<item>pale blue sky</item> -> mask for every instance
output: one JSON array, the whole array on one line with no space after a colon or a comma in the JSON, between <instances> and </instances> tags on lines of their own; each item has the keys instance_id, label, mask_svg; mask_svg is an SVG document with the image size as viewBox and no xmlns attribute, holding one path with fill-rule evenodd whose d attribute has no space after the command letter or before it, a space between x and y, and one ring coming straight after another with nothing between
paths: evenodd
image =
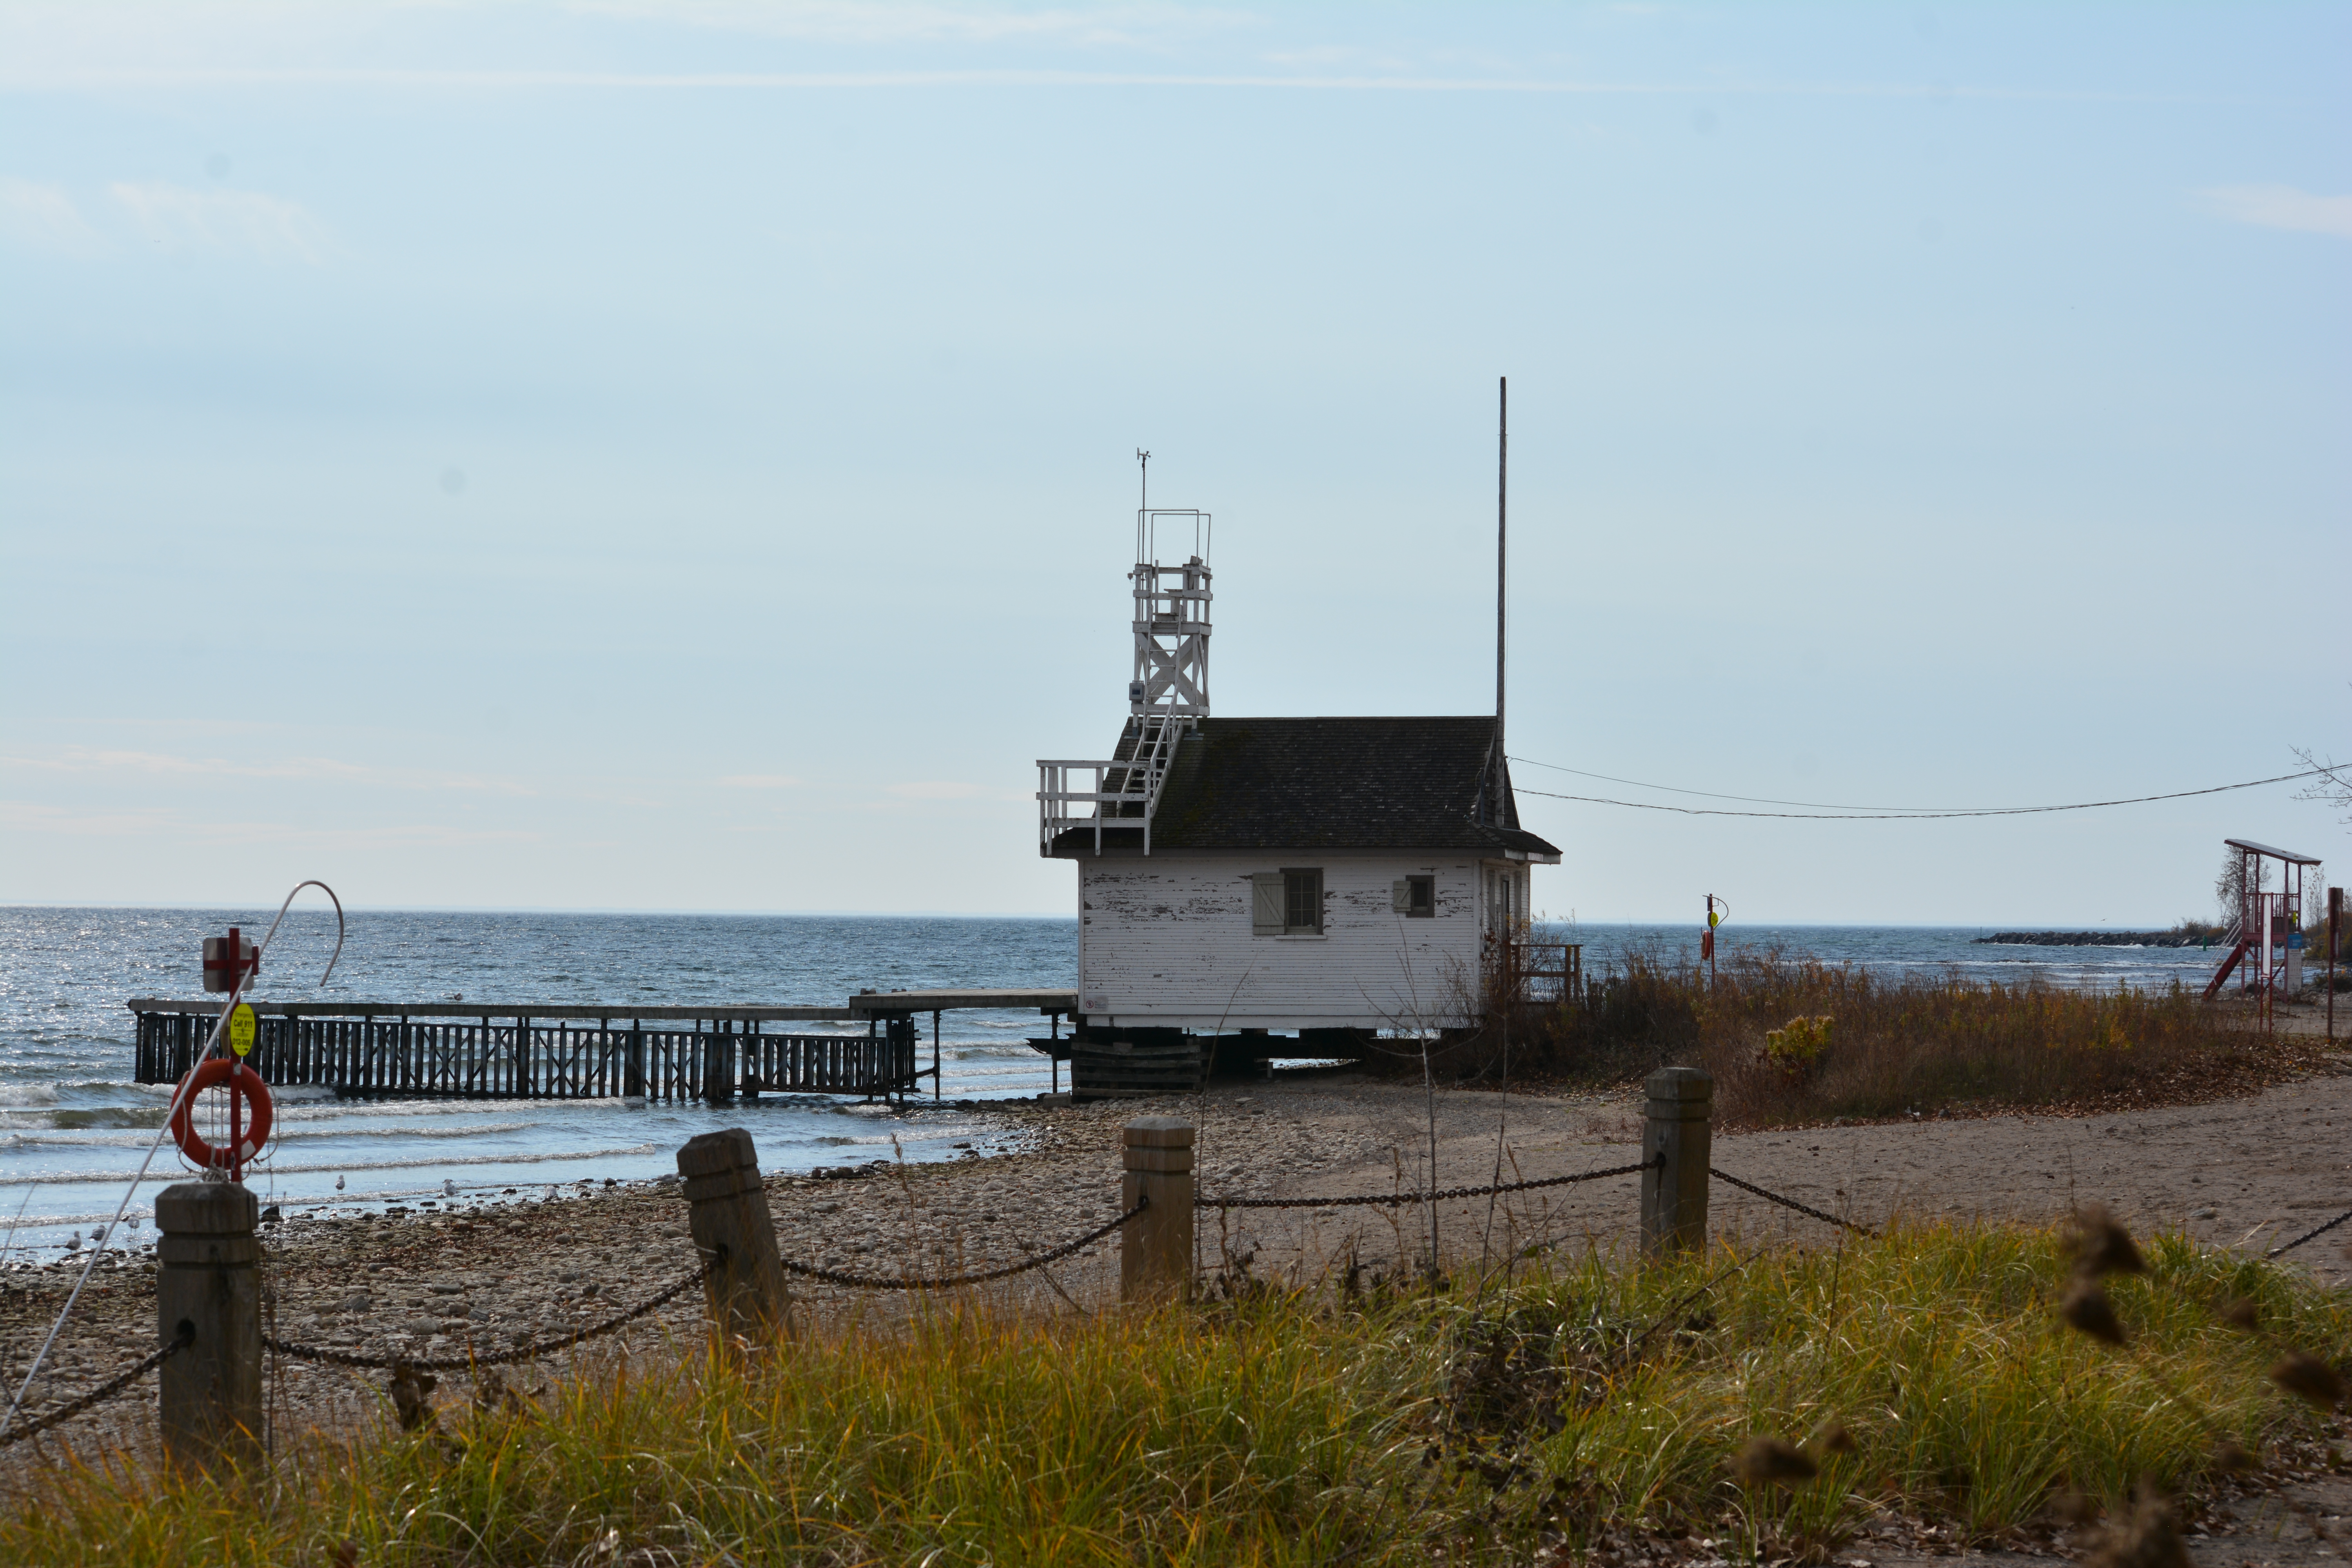
<instances>
[{"instance_id":1,"label":"pale blue sky","mask_svg":"<svg viewBox=\"0 0 2352 1568\"><path fill-rule=\"evenodd\" d=\"M250 901L316 875L361 905L1068 912L1073 873L1034 856L1034 758L1100 753L1122 717L1135 447L1153 448L1154 499L1217 513L1213 702L1221 714L1479 711L1491 701L1494 377L1513 389L1514 751L1667 785L1840 803L2001 806L2188 788L2287 772L2295 744L2352 755L2344 589L2352 562L2352 8L2335 6L1057 6L782 4L256 4L0 6L1 901ZM1566 849L1538 902L1590 920L1690 917L1711 889L1749 921L2157 921L2203 910L2225 833L2352 860L2331 813L2279 789L2074 816L1920 825L1703 820L1522 797L1527 820ZM1629 795L1521 766L1526 787Z\"/></svg>"}]
</instances>

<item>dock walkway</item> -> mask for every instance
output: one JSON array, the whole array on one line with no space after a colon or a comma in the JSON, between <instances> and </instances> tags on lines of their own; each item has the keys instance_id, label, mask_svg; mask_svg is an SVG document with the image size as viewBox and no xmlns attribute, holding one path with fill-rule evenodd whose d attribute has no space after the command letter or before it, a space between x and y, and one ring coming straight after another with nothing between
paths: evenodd
<instances>
[{"instance_id":1,"label":"dock walkway","mask_svg":"<svg viewBox=\"0 0 2352 1568\"><path fill-rule=\"evenodd\" d=\"M254 1003L259 1029L248 1062L268 1084L326 1087L352 1095L493 1099L635 1099L723 1104L765 1092L905 1098L927 1077L939 1094L938 1013L961 1008L1037 1008L1044 1013L1075 1011L1074 992L965 990L859 994L845 1005L659 1005L382 1001ZM135 1082L174 1083L194 1067L222 1004L218 999L133 998L126 1004L136 1018ZM931 1065L920 1068L916 1014L934 1014ZM866 1032L808 1033L772 1026L821 1022L866 1026Z\"/></svg>"}]
</instances>

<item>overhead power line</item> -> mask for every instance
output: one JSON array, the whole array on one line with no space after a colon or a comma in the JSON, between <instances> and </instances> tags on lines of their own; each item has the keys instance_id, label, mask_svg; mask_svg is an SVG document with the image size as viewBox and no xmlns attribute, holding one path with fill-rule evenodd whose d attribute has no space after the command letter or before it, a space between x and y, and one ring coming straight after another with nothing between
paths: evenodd
<instances>
[{"instance_id":1,"label":"overhead power line","mask_svg":"<svg viewBox=\"0 0 2352 1568\"><path fill-rule=\"evenodd\" d=\"M1908 815L1922 812L1966 809L1941 807L1917 807L1805 802L1766 797L1754 797L1664 785L1574 769L1514 754L1508 760L1579 776L1672 793L1757 804L1801 806L1843 813L1887 812Z\"/></svg>"},{"instance_id":2,"label":"overhead power line","mask_svg":"<svg viewBox=\"0 0 2352 1568\"><path fill-rule=\"evenodd\" d=\"M2224 793L2312 777L2326 770L2310 769L2275 777L2189 791L2063 805L1978 809L1895 808L1806 812L1755 812L1636 802L1523 788L1519 793L1563 800L1686 815L1803 820L1919 820L2057 813L2156 802ZM1756 797L1714 795L1710 792L1674 790L1680 793L1738 800L1759 800ZM1538 766L1558 767L1525 758L1511 759ZM1813 805L1809 803L1759 801L1763 804ZM1642 784L1637 787L1671 789L1675 786ZM1561 772L1577 773L1580 770L1557 768Z\"/></svg>"}]
</instances>

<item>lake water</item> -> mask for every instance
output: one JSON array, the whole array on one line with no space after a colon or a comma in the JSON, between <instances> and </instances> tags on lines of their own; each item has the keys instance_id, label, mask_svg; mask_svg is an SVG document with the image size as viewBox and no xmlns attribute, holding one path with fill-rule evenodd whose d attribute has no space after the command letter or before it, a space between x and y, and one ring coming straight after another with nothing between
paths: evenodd
<instances>
[{"instance_id":1,"label":"lake water","mask_svg":"<svg viewBox=\"0 0 2352 1568\"><path fill-rule=\"evenodd\" d=\"M927 986L1076 987L1074 921L354 911L331 983L316 986L334 939L331 913L292 913L269 953L256 1000L331 999L664 1005L844 1003L855 990ZM683 1140L723 1124L749 1127L770 1172L885 1157L930 1161L1006 1145L1009 1135L985 1111L916 1102L901 1110L817 1097L767 1096L721 1110L672 1103L338 1100L330 1091L278 1090L278 1134L251 1183L268 1203L356 1206L442 1199L446 1183L477 1195L668 1173ZM235 923L258 936L269 910L0 909L0 1217L16 1258L46 1256L108 1217L163 1123L169 1087L132 1085L132 996L199 996L201 939ZM1976 946L1979 928L1726 926L1722 951L1772 945L1889 969L1958 969L1972 977L2016 980L2035 973L2060 985L2201 982L2217 956L2190 950ZM942 1027L943 1092L950 1101L1031 1095L1047 1088L1048 1063L1024 1043L1045 1022L1035 1013L948 1013ZM1695 927L1588 925L1558 934L1586 942L1589 973L1638 948L1673 954L1696 951ZM152 1194L185 1173L167 1142L131 1205L142 1242Z\"/></svg>"}]
</instances>

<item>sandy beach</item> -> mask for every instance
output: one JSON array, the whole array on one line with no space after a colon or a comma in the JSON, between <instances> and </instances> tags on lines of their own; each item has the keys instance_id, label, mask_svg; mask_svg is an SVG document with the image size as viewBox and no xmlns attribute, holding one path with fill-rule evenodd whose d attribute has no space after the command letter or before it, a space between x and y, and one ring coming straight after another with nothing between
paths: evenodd
<instances>
[{"instance_id":1,"label":"sandy beach","mask_svg":"<svg viewBox=\"0 0 2352 1568\"><path fill-rule=\"evenodd\" d=\"M1116 1214L1119 1125L1133 1115L1178 1115L1194 1121L1202 1196L1339 1198L1421 1187L1429 1164L1431 1106L1420 1086L1338 1070L1216 1085L1202 1095L1061 1107L1008 1104L999 1111L1017 1152L942 1163L888 1165L857 1180L773 1174L765 1184L785 1258L863 1275L946 1274L1017 1261L1096 1226ZM1866 1225L1894 1216L2041 1220L2095 1199L2141 1228L2179 1225L2209 1243L2260 1252L2352 1206L2352 1078L2339 1068L2246 1100L2104 1116L1961 1118L1717 1135L1713 1163L1732 1174ZM376 1356L482 1354L611 1317L693 1268L682 1201L670 1183L568 1188L395 1216L302 1218L266 1226L268 1281L278 1339ZM1441 1089L1434 1096L1437 1183L1448 1188L1492 1182L1529 1180L1627 1163L1638 1158L1640 1105L1633 1092L1511 1094ZM1202 1211L1196 1231L1201 1268L1308 1284L1353 1260L1370 1275L1415 1270L1428 1252L1425 1210L1333 1204L1283 1210ZM1439 1205L1440 1252L1457 1266L1541 1247L1627 1248L1636 1219L1637 1177ZM108 1259L96 1271L34 1400L71 1396L154 1343L152 1262ZM384 1375L273 1357L268 1391L276 1441L384 1420ZM1116 1298L1116 1239L983 1290L989 1301L1050 1313L1096 1309ZM509 1373L527 1388L573 1360L661 1353L699 1334L701 1297L692 1289L620 1332ZM12 1387L72 1282L68 1266L9 1274L0 1301ZM38 1450L153 1449L152 1384L38 1440ZM1800 1246L1833 1245L1836 1230L1716 1183L1710 1216L1715 1234ZM938 1297L794 1281L801 1310L821 1321L887 1320ZM2294 1253L2295 1264L2336 1285L2352 1277L2352 1225ZM444 1377L441 1398L468 1397L467 1378Z\"/></svg>"},{"instance_id":2,"label":"sandy beach","mask_svg":"<svg viewBox=\"0 0 2352 1568\"><path fill-rule=\"evenodd\" d=\"M1016 1261L1100 1224L1116 1213L1118 1125L1136 1114L1179 1114L1197 1124L1198 1189L1202 1196L1342 1198L1421 1187L1429 1162L1430 1106L1419 1087L1346 1073L1297 1073L1162 1100L1003 1110L1021 1152L945 1163L884 1166L862 1180L772 1175L766 1184L785 1258L859 1274L950 1273ZM2352 1206L2352 1079L2339 1072L2308 1079L2249 1100L2106 1116L1950 1119L1717 1136L1714 1163L1733 1174L1867 1225L1891 1216L2044 1219L2081 1202L2105 1201L2139 1227L2180 1225L2210 1243L2259 1251ZM603 1320L694 1267L680 1200L667 1184L628 1184L377 1218L293 1218L265 1226L278 1338L364 1353L446 1356ZM1631 1093L1567 1095L1440 1090L1434 1098L1438 1184L1482 1185L1494 1180L1499 1143L1504 1181L1533 1180L1630 1163L1638 1152L1640 1104ZM1306 1283L1351 1259L1376 1273L1417 1268L1429 1246L1425 1211L1333 1205L1202 1212L1197 1242L1202 1268ZM1543 1246L1625 1247L1635 1218L1637 1178L1621 1175L1587 1184L1439 1205L1439 1247L1455 1263ZM152 1335L152 1262L110 1260L100 1267L53 1361L59 1393L84 1385ZM294 1363L276 1369L273 1394L292 1428L371 1416L381 1378ZM1069 1260L988 1289L1003 1304L1056 1311L1114 1294L1116 1242L1107 1239ZM1834 1240L1831 1228L1717 1183L1710 1218L1717 1234L1812 1245ZM11 1363L19 1369L73 1276L63 1265L10 1276L1 1305ZM701 1305L693 1291L613 1339L639 1354L697 1328ZM802 1280L803 1301L820 1314L904 1311L907 1293L866 1293ZM2302 1248L2295 1261L2334 1283L2347 1278L2347 1235ZM87 1433L118 1428L94 1412Z\"/></svg>"}]
</instances>

